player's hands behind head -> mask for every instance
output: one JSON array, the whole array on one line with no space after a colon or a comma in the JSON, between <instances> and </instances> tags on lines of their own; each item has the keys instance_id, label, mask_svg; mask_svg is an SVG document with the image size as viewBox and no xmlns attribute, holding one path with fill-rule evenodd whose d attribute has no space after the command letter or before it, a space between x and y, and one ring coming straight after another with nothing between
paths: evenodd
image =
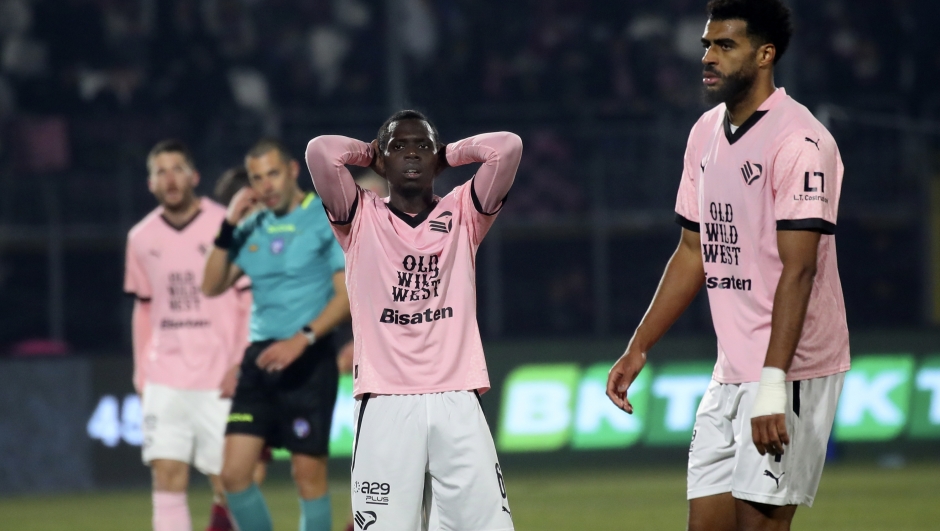
<instances>
[{"instance_id":1,"label":"player's hands behind head","mask_svg":"<svg viewBox=\"0 0 940 531\"><path fill-rule=\"evenodd\" d=\"M386 179L386 175L384 159L384 155L379 148L379 144L377 139L374 139L371 143L373 158L368 167L377 174Z\"/></svg>"},{"instance_id":2,"label":"player's hands behind head","mask_svg":"<svg viewBox=\"0 0 940 531\"><path fill-rule=\"evenodd\" d=\"M258 202L258 195L251 187L244 187L235 194L229 204L227 210L226 219L231 225L236 225L240 222L254 209Z\"/></svg>"},{"instance_id":3,"label":"player's hands behind head","mask_svg":"<svg viewBox=\"0 0 940 531\"><path fill-rule=\"evenodd\" d=\"M438 164L436 170L435 175L439 175L441 173L446 169L450 167L449 163L446 156L447 144L440 144L437 152L438 158Z\"/></svg>"},{"instance_id":4,"label":"player's hands behind head","mask_svg":"<svg viewBox=\"0 0 940 531\"><path fill-rule=\"evenodd\" d=\"M627 391L646 363L646 353L628 347L627 351L621 357L613 366L609 372L607 386L607 397L619 408L630 414L634 413L633 408L627 397Z\"/></svg>"}]
</instances>

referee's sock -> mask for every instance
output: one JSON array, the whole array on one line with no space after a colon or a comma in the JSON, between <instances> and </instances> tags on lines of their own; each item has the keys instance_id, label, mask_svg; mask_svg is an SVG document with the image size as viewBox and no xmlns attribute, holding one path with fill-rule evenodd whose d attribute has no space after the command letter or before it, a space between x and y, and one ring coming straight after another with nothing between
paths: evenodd
<instances>
[{"instance_id":1,"label":"referee's sock","mask_svg":"<svg viewBox=\"0 0 940 531\"><path fill-rule=\"evenodd\" d=\"M252 484L248 489L240 492L226 493L229 511L237 526L240 531L272 531L273 526L270 514L262 493L256 484Z\"/></svg>"},{"instance_id":2,"label":"referee's sock","mask_svg":"<svg viewBox=\"0 0 940 531\"><path fill-rule=\"evenodd\" d=\"M319 498L308 500L300 499L301 513L299 527L299 531L330 531L331 527L331 507L329 494Z\"/></svg>"}]
</instances>

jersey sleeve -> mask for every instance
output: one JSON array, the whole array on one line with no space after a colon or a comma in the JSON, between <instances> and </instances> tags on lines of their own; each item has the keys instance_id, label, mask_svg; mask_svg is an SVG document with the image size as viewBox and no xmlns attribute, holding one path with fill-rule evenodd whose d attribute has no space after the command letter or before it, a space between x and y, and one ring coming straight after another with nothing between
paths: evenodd
<instances>
[{"instance_id":1,"label":"jersey sleeve","mask_svg":"<svg viewBox=\"0 0 940 531\"><path fill-rule=\"evenodd\" d=\"M513 182L522 156L522 142L520 136L507 132L497 132L473 136L448 145L446 149L447 162L452 166L459 166L472 163L483 163L471 182L471 194L477 211L484 215L493 215L499 212Z\"/></svg>"},{"instance_id":2,"label":"jersey sleeve","mask_svg":"<svg viewBox=\"0 0 940 531\"><path fill-rule=\"evenodd\" d=\"M481 163L481 167L471 180L458 190L461 205L466 217L469 221L471 237L475 245L479 245L504 203L514 180L522 156L522 142L520 136L507 132L497 132L473 136L448 145L446 149L446 157L451 167L474 163Z\"/></svg>"},{"instance_id":3,"label":"jersey sleeve","mask_svg":"<svg viewBox=\"0 0 940 531\"><path fill-rule=\"evenodd\" d=\"M327 261L331 273L334 273L345 270L345 255L338 241L338 235L335 236L334 232L328 224L324 222L319 228L320 236L323 240L324 244L322 251L322 255Z\"/></svg>"},{"instance_id":4,"label":"jersey sleeve","mask_svg":"<svg viewBox=\"0 0 940 531\"><path fill-rule=\"evenodd\" d=\"M675 210L676 214L676 222L684 228L694 232L700 232L700 218L698 194L698 178L704 170L701 165L691 140L695 128L690 136L683 159L683 169L677 197Z\"/></svg>"},{"instance_id":5,"label":"jersey sleeve","mask_svg":"<svg viewBox=\"0 0 940 531\"><path fill-rule=\"evenodd\" d=\"M332 223L341 226L348 225L355 215L356 206L360 198L358 188L345 165L352 165L366 167L371 163L373 156L371 145L351 138L335 135L324 135L312 139L308 144L305 154L305 160L316 190Z\"/></svg>"},{"instance_id":6,"label":"jersey sleeve","mask_svg":"<svg viewBox=\"0 0 940 531\"><path fill-rule=\"evenodd\" d=\"M808 230L834 235L842 175L842 165L834 140L827 136L821 138L812 130L789 135L782 143L775 157L772 181L775 198L774 207L777 230Z\"/></svg>"},{"instance_id":7,"label":"jersey sleeve","mask_svg":"<svg viewBox=\"0 0 940 531\"><path fill-rule=\"evenodd\" d=\"M135 296L139 300L149 301L152 295L152 291L151 286L133 239L129 236L127 240L125 269L124 288L125 293Z\"/></svg>"}]
</instances>

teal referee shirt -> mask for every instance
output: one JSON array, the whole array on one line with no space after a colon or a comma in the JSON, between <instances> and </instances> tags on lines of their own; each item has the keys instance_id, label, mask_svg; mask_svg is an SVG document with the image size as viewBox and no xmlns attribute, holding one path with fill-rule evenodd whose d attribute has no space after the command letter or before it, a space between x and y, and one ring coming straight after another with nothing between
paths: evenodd
<instances>
[{"instance_id":1,"label":"teal referee shirt","mask_svg":"<svg viewBox=\"0 0 940 531\"><path fill-rule=\"evenodd\" d=\"M294 335L321 313L328 302L335 294L332 278L335 273L344 270L344 255L334 236L320 199L311 192L297 208L280 218L268 210L262 210L245 219L235 230L233 247L229 250L231 260L240 267L251 280L253 301L250 323L250 341L286 339Z\"/></svg>"}]
</instances>

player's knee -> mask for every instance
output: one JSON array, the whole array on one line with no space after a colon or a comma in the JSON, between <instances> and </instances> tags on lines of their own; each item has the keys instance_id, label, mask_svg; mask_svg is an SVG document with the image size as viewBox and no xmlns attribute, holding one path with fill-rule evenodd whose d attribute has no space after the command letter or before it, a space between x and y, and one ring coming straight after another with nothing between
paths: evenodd
<instances>
[{"instance_id":1,"label":"player's knee","mask_svg":"<svg viewBox=\"0 0 940 531\"><path fill-rule=\"evenodd\" d=\"M729 493L693 499L689 502L688 531L736 531L736 519L735 502Z\"/></svg>"},{"instance_id":2,"label":"player's knee","mask_svg":"<svg viewBox=\"0 0 940 531\"><path fill-rule=\"evenodd\" d=\"M243 491L251 486L252 480L252 475L250 471L246 474L240 467L228 466L224 466L219 476L222 487L226 493L239 492Z\"/></svg>"},{"instance_id":3,"label":"player's knee","mask_svg":"<svg viewBox=\"0 0 940 531\"><path fill-rule=\"evenodd\" d=\"M292 468L292 475L301 497L305 499L312 499L317 498L325 494L327 490L327 475L325 462L321 463L319 459L305 459L301 462L294 461Z\"/></svg>"},{"instance_id":4,"label":"player's knee","mask_svg":"<svg viewBox=\"0 0 940 531\"><path fill-rule=\"evenodd\" d=\"M154 490L168 492L180 492L185 491L188 483L188 464L169 460L153 460L151 464L152 482Z\"/></svg>"}]
</instances>

